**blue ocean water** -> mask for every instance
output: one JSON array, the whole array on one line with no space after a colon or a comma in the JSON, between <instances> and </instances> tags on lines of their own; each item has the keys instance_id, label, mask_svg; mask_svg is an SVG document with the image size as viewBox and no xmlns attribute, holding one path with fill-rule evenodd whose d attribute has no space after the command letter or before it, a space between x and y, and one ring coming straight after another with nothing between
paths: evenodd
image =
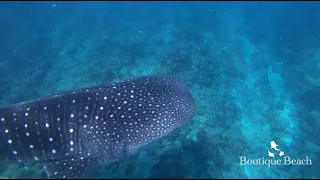
<instances>
[{"instance_id":1,"label":"blue ocean water","mask_svg":"<svg viewBox=\"0 0 320 180\"><path fill-rule=\"evenodd\" d=\"M104 165L93 173L92 178L320 178L320 46L320 4L316 2L0 2L0 105L2 106L51 94L68 90L146 75L159 74L174 75L185 81L197 102L197 112L191 124L179 131L178 135L170 136L160 142L153 148L141 151L137 156L118 162ZM46 174L41 164L0 164L0 178L46 178ZM271 147L272 140L278 145L279 151ZM276 160L281 160L280 164L265 165ZM268 157L268 152L273 153L275 157ZM285 156L279 156L281 150Z\"/></svg>"}]
</instances>

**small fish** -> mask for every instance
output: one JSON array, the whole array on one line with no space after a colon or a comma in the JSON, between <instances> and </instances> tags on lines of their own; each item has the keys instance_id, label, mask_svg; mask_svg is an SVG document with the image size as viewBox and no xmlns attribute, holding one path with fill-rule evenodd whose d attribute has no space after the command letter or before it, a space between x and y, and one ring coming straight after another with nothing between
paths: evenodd
<instances>
[{"instance_id":1,"label":"small fish","mask_svg":"<svg viewBox=\"0 0 320 180\"><path fill-rule=\"evenodd\" d=\"M273 157L274 159L274 156L275 158L274 153L271 153L268 149L268 155L269 157Z\"/></svg>"},{"instance_id":2,"label":"small fish","mask_svg":"<svg viewBox=\"0 0 320 180\"><path fill-rule=\"evenodd\" d=\"M49 178L88 178L96 168L102 164L118 161L126 157L134 155L141 149L158 140L186 124L193 118L196 106L193 97L183 82L171 76L143 76L123 81L70 91L30 101L19 103L9 106L0 108L0 162L22 162L26 163L39 162L43 163Z\"/></svg>"}]
</instances>

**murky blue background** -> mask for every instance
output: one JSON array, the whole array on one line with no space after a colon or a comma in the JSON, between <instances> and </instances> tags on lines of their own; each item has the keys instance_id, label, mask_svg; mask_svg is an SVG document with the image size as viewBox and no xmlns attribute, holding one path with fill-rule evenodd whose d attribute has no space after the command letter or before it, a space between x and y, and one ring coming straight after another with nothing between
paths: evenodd
<instances>
[{"instance_id":1,"label":"murky blue background","mask_svg":"<svg viewBox=\"0 0 320 180\"><path fill-rule=\"evenodd\" d=\"M184 80L191 90L197 104L197 111L192 123L175 135L158 142L156 146L129 159L103 166L91 176L95 178L319 178L320 154L320 21L320 4L316 2L0 2L0 102L2 106L67 90L101 84L143 75L160 74L174 75ZM239 166L239 156L255 159L263 157L267 159L271 141L275 141L288 157L302 159L308 156L312 161L312 166ZM41 164L0 164L0 178L45 178L46 176Z\"/></svg>"}]
</instances>

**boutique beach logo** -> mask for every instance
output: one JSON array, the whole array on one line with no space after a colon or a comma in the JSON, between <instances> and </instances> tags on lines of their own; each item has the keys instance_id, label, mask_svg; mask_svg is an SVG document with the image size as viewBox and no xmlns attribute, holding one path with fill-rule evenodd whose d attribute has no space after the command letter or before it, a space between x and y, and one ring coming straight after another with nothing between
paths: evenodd
<instances>
[{"instance_id":1,"label":"boutique beach logo","mask_svg":"<svg viewBox=\"0 0 320 180\"><path fill-rule=\"evenodd\" d=\"M268 158L260 157L262 158L256 158L252 159L245 156L240 156L240 165L260 166L265 166L269 167L279 165L289 165L308 166L312 165L312 160L307 156L301 159L296 159L289 156L285 155L285 153L282 149L278 148L278 146L275 141L271 141L270 144L270 148L267 149L267 152Z\"/></svg>"}]
</instances>

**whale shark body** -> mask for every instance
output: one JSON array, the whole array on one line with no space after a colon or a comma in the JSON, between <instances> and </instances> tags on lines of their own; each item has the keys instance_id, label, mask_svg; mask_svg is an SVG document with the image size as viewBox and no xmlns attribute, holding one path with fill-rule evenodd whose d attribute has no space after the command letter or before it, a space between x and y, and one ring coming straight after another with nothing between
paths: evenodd
<instances>
[{"instance_id":1,"label":"whale shark body","mask_svg":"<svg viewBox=\"0 0 320 180\"><path fill-rule=\"evenodd\" d=\"M0 108L0 162L22 162L27 163L42 162L49 178L88 178L97 167L104 163L110 163L135 154L142 148L159 139L188 123L194 115L195 109L195 102L187 87L182 81L170 76L143 76L128 80L75 90L57 94Z\"/></svg>"}]
</instances>

